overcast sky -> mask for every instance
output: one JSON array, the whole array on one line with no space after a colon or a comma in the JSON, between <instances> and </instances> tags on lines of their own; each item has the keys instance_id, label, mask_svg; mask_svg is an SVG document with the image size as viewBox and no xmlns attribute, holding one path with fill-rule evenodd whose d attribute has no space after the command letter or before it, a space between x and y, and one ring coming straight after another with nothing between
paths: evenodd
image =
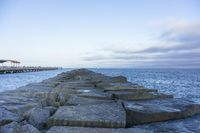
<instances>
[{"instance_id":1,"label":"overcast sky","mask_svg":"<svg viewBox=\"0 0 200 133\"><path fill-rule=\"evenodd\" d=\"M0 0L0 59L13 59L21 61L22 65L41 66L83 67L101 67L140 68L200 68L200 0Z\"/></svg>"}]
</instances>

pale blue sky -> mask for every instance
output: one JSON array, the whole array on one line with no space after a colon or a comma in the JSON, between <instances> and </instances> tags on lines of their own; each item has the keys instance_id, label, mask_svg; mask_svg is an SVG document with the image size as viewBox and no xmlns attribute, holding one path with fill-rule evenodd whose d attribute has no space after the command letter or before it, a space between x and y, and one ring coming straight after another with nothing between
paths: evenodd
<instances>
[{"instance_id":1,"label":"pale blue sky","mask_svg":"<svg viewBox=\"0 0 200 133\"><path fill-rule=\"evenodd\" d=\"M22 65L45 66L80 67L152 67L200 67L200 61L200 29L200 1L196 0L0 0L0 59L15 59L21 61Z\"/></svg>"}]
</instances>

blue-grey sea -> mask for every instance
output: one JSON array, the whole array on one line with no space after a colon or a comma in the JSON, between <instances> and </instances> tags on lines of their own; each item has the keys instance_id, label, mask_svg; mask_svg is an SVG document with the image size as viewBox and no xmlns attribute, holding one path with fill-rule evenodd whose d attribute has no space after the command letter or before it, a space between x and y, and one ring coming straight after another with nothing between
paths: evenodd
<instances>
[{"instance_id":1,"label":"blue-grey sea","mask_svg":"<svg viewBox=\"0 0 200 133\"><path fill-rule=\"evenodd\" d=\"M92 69L92 70L108 75L114 76L118 75L122 75L127 77L129 81L145 86L147 88L155 88L162 92L169 94L173 94L176 97L188 98L191 100L195 101L200 102L200 69ZM21 86L23 86L29 83L38 82L48 78L53 77L62 72L72 70L70 69L61 69L63 70L44 71L38 72L22 73L10 74L6 74L0 75L0 91L11 90L15 89Z\"/></svg>"}]
</instances>

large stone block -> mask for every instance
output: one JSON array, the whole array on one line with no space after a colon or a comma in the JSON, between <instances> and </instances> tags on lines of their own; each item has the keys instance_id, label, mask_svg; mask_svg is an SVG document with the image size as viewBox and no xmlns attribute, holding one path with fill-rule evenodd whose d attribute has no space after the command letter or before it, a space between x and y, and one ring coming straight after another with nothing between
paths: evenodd
<instances>
[{"instance_id":1,"label":"large stone block","mask_svg":"<svg viewBox=\"0 0 200 133\"><path fill-rule=\"evenodd\" d=\"M36 107L32 109L24 114L24 118L31 124L41 130L42 128L43 130L46 126L47 121L50 116L50 109L46 108L42 108Z\"/></svg>"},{"instance_id":2,"label":"large stone block","mask_svg":"<svg viewBox=\"0 0 200 133\"><path fill-rule=\"evenodd\" d=\"M33 108L34 107L38 106L38 103L28 103L26 104L13 104L11 105L7 104L9 105L4 105L3 107L12 112L17 114L21 115L25 112Z\"/></svg>"},{"instance_id":3,"label":"large stone block","mask_svg":"<svg viewBox=\"0 0 200 133\"><path fill-rule=\"evenodd\" d=\"M127 83L127 78L123 76L115 76L117 77L112 77L112 78L111 82L114 83Z\"/></svg>"},{"instance_id":4,"label":"large stone block","mask_svg":"<svg viewBox=\"0 0 200 133\"><path fill-rule=\"evenodd\" d=\"M93 90L95 89L91 90L87 92L83 92L80 94L78 95L81 97L89 98L96 99L111 99L111 95L109 93L105 93L99 90L95 90L97 89Z\"/></svg>"},{"instance_id":5,"label":"large stone block","mask_svg":"<svg viewBox=\"0 0 200 133\"><path fill-rule=\"evenodd\" d=\"M76 80L74 81L66 82L65 85L67 87L95 87L94 84L91 83L91 82L83 80L84 81L80 80L82 81Z\"/></svg>"},{"instance_id":6,"label":"large stone block","mask_svg":"<svg viewBox=\"0 0 200 133\"><path fill-rule=\"evenodd\" d=\"M96 99L92 98L82 97L74 95L72 96L71 96L65 104L66 105L86 105L95 104L108 103L115 102L113 100L103 99Z\"/></svg>"},{"instance_id":7,"label":"large stone block","mask_svg":"<svg viewBox=\"0 0 200 133\"><path fill-rule=\"evenodd\" d=\"M199 133L200 129L200 115L198 115L196 116L190 117L183 119L167 121L163 122L159 122L147 124L138 125L130 128L126 128L124 129L120 128L116 129L108 128L93 128L75 127L69 127L55 126L50 129L47 133Z\"/></svg>"},{"instance_id":8,"label":"large stone block","mask_svg":"<svg viewBox=\"0 0 200 133\"><path fill-rule=\"evenodd\" d=\"M10 123L1 127L0 128L0 133L40 133L40 131L36 128L29 124L22 125L16 122L11 122L13 123Z\"/></svg>"},{"instance_id":9,"label":"large stone block","mask_svg":"<svg viewBox=\"0 0 200 133\"><path fill-rule=\"evenodd\" d=\"M41 133L38 129L33 126L29 124L28 124L21 126L21 127L18 132L13 132L16 133Z\"/></svg>"},{"instance_id":10,"label":"large stone block","mask_svg":"<svg viewBox=\"0 0 200 133\"><path fill-rule=\"evenodd\" d=\"M151 131L140 128L131 128L127 129L121 128L116 129L114 128L93 128L77 127L67 127L59 126L55 126L53 127L48 131L46 132L49 133L152 133Z\"/></svg>"},{"instance_id":11,"label":"large stone block","mask_svg":"<svg viewBox=\"0 0 200 133\"><path fill-rule=\"evenodd\" d=\"M90 105L70 106L64 106L59 108L53 116L49 118L48 123L48 127L57 126L72 126L91 127L96 127L115 128L120 128L125 127L126 123L125 121L126 121L125 113L124 109L121 104L115 103L103 103L101 104Z\"/></svg>"},{"instance_id":12,"label":"large stone block","mask_svg":"<svg viewBox=\"0 0 200 133\"><path fill-rule=\"evenodd\" d=\"M131 83L132 82L129 82L125 83L109 83L109 86L106 86L105 89L111 88L116 89L128 89L126 88L132 89L136 89L136 88L140 89L144 89L144 87L137 84Z\"/></svg>"},{"instance_id":13,"label":"large stone block","mask_svg":"<svg viewBox=\"0 0 200 133\"><path fill-rule=\"evenodd\" d=\"M183 119L173 120L162 122L158 122L146 124L134 126L134 128L139 128L154 132L155 133L199 133L200 129L200 115L195 115L197 116L190 117Z\"/></svg>"},{"instance_id":14,"label":"large stone block","mask_svg":"<svg viewBox=\"0 0 200 133\"><path fill-rule=\"evenodd\" d=\"M0 126L7 124L13 121L19 121L20 119L18 115L9 111L5 109L0 107Z\"/></svg>"},{"instance_id":15,"label":"large stone block","mask_svg":"<svg viewBox=\"0 0 200 133\"><path fill-rule=\"evenodd\" d=\"M179 119L183 118L197 114L200 114L200 104L195 103L187 100L181 99L157 99L159 100L155 100L135 101L126 101L124 102L124 106L126 110L127 125L129 126L146 123L161 121L164 121L174 119Z\"/></svg>"},{"instance_id":16,"label":"large stone block","mask_svg":"<svg viewBox=\"0 0 200 133\"><path fill-rule=\"evenodd\" d=\"M16 113L20 115L24 113L26 111L32 108L33 107L38 105L37 100L36 98L27 97L30 96L25 94L27 93L22 93L20 94L12 92L11 94L11 92L7 93L3 92L4 93L0 93L0 107L2 107L14 113Z\"/></svg>"},{"instance_id":17,"label":"large stone block","mask_svg":"<svg viewBox=\"0 0 200 133\"><path fill-rule=\"evenodd\" d=\"M155 89L151 89L139 88L114 88L110 87L106 89L104 89L104 92L111 92L109 93L116 92L136 92L140 93L145 92L157 92L159 91Z\"/></svg>"},{"instance_id":18,"label":"large stone block","mask_svg":"<svg viewBox=\"0 0 200 133\"><path fill-rule=\"evenodd\" d=\"M173 96L171 95L164 94L156 92L112 92L112 98L115 99L130 100L146 100L150 99L163 98L173 98Z\"/></svg>"},{"instance_id":19,"label":"large stone block","mask_svg":"<svg viewBox=\"0 0 200 133\"><path fill-rule=\"evenodd\" d=\"M42 83L32 83L25 86L20 87L15 91L14 89L15 92L19 91L24 92L28 92L34 94L32 93L39 92L47 92L51 91L54 87L53 88L50 84L49 86L49 83L44 84Z\"/></svg>"}]
</instances>

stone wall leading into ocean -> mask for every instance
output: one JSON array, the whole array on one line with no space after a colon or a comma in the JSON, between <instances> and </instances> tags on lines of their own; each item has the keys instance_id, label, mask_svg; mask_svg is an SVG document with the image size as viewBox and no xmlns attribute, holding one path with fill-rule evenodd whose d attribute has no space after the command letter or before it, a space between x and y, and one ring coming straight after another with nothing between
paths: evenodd
<instances>
[{"instance_id":1,"label":"stone wall leading into ocean","mask_svg":"<svg viewBox=\"0 0 200 133\"><path fill-rule=\"evenodd\" d=\"M149 89L134 83L127 81L126 77L120 76L114 77L108 76L85 69L79 69L63 73L62 73L53 78L48 79L38 83L29 84L12 91L8 91L0 93L0 133L46 133L89 133L87 132L96 133L119 133L123 132L128 133L174 132L196 132L200 131L200 105L187 99L175 98L171 95L163 94L154 89Z\"/></svg>"}]
</instances>

